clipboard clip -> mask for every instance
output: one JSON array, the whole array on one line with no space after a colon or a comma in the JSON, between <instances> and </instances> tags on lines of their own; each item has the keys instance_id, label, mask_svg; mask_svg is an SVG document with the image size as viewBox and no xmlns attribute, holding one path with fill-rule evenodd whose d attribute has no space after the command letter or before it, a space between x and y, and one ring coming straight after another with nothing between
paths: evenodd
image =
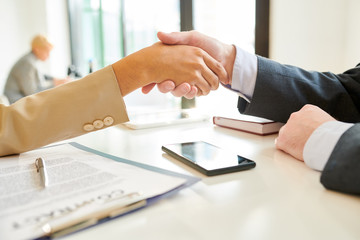
<instances>
[{"instance_id":1,"label":"clipboard clip","mask_svg":"<svg viewBox=\"0 0 360 240\"><path fill-rule=\"evenodd\" d=\"M147 205L147 199L138 200L138 198L129 202L118 204L114 204L109 207L104 209L100 207L98 210L90 212L90 213L75 219L67 221L51 221L43 225L41 228L43 232L43 237L47 237L54 238L63 236L86 228L97 224L101 220L108 218L113 218L138 209L143 207ZM135 193L130 193L129 195L130 199ZM140 195L138 193L135 194Z\"/></svg>"}]
</instances>

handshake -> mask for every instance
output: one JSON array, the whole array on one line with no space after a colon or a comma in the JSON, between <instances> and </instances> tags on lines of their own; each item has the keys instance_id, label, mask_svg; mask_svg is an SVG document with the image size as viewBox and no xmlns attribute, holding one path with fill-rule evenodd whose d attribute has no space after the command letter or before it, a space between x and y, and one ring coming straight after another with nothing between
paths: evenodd
<instances>
[{"instance_id":1,"label":"handshake","mask_svg":"<svg viewBox=\"0 0 360 240\"><path fill-rule=\"evenodd\" d=\"M215 39L195 31L188 32L179 32L167 33L159 32L158 37L161 41L128 56L112 65L118 80L119 85L123 96L140 87L143 93L148 93L157 85L160 92L164 93L171 92L174 96L179 97L183 96L190 99L195 97L209 94L210 91L218 88L220 82L224 84L230 84L232 76L233 67L236 54L236 50L234 46L223 43Z\"/></svg>"}]
</instances>

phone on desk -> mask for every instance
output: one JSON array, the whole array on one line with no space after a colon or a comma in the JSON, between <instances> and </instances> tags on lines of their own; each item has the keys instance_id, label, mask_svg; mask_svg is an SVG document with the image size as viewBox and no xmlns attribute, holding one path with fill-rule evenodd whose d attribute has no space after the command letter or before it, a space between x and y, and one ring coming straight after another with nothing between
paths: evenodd
<instances>
[{"instance_id":1,"label":"phone on desk","mask_svg":"<svg viewBox=\"0 0 360 240\"><path fill-rule=\"evenodd\" d=\"M167 153L171 156L204 174L208 176L212 176L227 173L250 169L255 167L256 163L253 161L238 155L226 151L218 147L208 143L201 141L191 142L171 144L162 146L162 150Z\"/></svg>"}]
</instances>

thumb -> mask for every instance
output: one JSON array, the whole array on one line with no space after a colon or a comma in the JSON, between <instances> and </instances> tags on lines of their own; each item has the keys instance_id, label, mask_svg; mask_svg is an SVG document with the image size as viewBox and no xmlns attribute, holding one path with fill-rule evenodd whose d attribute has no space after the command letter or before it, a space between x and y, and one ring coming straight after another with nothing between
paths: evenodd
<instances>
[{"instance_id":1,"label":"thumb","mask_svg":"<svg viewBox=\"0 0 360 240\"><path fill-rule=\"evenodd\" d=\"M142 87L142 91L144 94L148 94L154 87L156 84L154 83L150 83L152 84L149 84L145 86Z\"/></svg>"},{"instance_id":2,"label":"thumb","mask_svg":"<svg viewBox=\"0 0 360 240\"><path fill-rule=\"evenodd\" d=\"M178 32L166 33L159 31L157 34L159 40L165 44L169 44L172 45L176 44L189 45L191 39L190 36L189 32Z\"/></svg>"}]
</instances>

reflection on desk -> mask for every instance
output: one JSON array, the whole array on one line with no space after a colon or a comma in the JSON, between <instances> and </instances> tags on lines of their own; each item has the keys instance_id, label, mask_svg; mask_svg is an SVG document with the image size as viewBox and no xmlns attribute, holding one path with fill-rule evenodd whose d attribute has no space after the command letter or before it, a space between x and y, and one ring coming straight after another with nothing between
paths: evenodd
<instances>
[{"instance_id":1,"label":"reflection on desk","mask_svg":"<svg viewBox=\"0 0 360 240\"><path fill-rule=\"evenodd\" d=\"M275 149L274 140L277 135L261 136L218 127L209 122L204 122L134 131L121 126L107 129L76 138L71 140L110 154L174 171L201 177L202 181L172 197L164 200L142 211L120 218L97 227L69 236L65 239L121 239L152 239L156 240L183 239L189 240L210 239L312 239L360 239L359 223L360 219L360 197L327 190L319 183L320 173L309 168L303 163L280 151ZM258 164L253 170L227 174L213 177L206 177L162 152L161 148L164 144L203 140L253 160Z\"/></svg>"},{"instance_id":2,"label":"reflection on desk","mask_svg":"<svg viewBox=\"0 0 360 240\"><path fill-rule=\"evenodd\" d=\"M174 109L172 110L160 110L148 112L138 112L129 114L130 121L122 124L131 129L140 129L158 127L181 124L208 121L210 117L204 114L199 113L197 109Z\"/></svg>"}]
</instances>

